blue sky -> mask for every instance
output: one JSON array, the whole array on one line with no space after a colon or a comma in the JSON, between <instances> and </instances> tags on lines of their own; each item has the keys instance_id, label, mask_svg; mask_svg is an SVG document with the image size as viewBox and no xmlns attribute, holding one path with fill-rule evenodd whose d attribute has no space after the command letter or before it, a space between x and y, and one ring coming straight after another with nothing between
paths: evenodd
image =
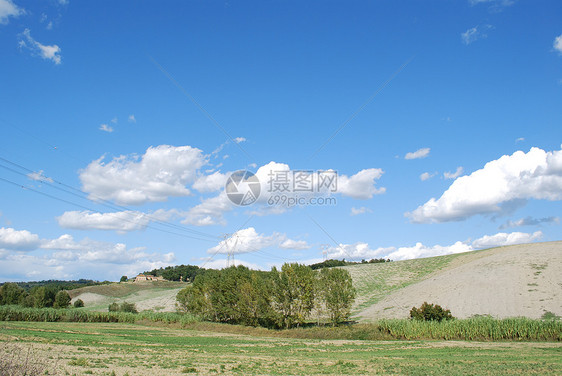
<instances>
[{"instance_id":1,"label":"blue sky","mask_svg":"<svg viewBox=\"0 0 562 376\"><path fill-rule=\"evenodd\" d=\"M500 245L561 239L562 161L561 101L562 97L562 5L557 1L468 0L464 1L391 1L133 2L98 2L0 0L0 158L0 281L79 278L116 279L161 266L186 263L216 267L226 265L226 249L234 249L236 262L264 269L287 261L312 262L321 260L324 248L329 257L352 259L425 257ZM281 193L268 191L268 176L292 175L300 170L337 172L337 191L306 194L285 191L286 198L302 197L308 205L289 207L267 203ZM260 198L250 206L231 204L223 188L231 172L249 169L262 182ZM318 198L332 204L319 205Z\"/></svg>"}]
</instances>

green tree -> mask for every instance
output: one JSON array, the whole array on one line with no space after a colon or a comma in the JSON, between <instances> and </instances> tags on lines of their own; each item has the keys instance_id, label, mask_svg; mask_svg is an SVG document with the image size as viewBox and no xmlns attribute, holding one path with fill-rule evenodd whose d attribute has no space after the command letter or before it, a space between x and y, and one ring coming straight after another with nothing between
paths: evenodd
<instances>
[{"instance_id":1,"label":"green tree","mask_svg":"<svg viewBox=\"0 0 562 376\"><path fill-rule=\"evenodd\" d=\"M74 302L73 306L76 308L79 308L84 307L84 303L83 300L79 299L78 299Z\"/></svg>"},{"instance_id":2,"label":"green tree","mask_svg":"<svg viewBox=\"0 0 562 376\"><path fill-rule=\"evenodd\" d=\"M124 275L124 277L123 275L120 279L120 282L127 282L128 278L128 277Z\"/></svg>"},{"instance_id":3,"label":"green tree","mask_svg":"<svg viewBox=\"0 0 562 376\"><path fill-rule=\"evenodd\" d=\"M111 312L118 312L120 309L120 307L118 303L116 302L112 302L108 307L108 311Z\"/></svg>"},{"instance_id":4,"label":"green tree","mask_svg":"<svg viewBox=\"0 0 562 376\"><path fill-rule=\"evenodd\" d=\"M356 295L356 291L352 283L352 278L348 271L340 268L331 268L327 269L322 269L319 275L319 282L318 284L320 299L329 315L333 325L336 325L349 319L351 312L351 308Z\"/></svg>"},{"instance_id":5,"label":"green tree","mask_svg":"<svg viewBox=\"0 0 562 376\"><path fill-rule=\"evenodd\" d=\"M287 328L296 325L298 326L303 324L310 314L315 304L315 273L310 267L296 263L285 263L282 267L279 273L276 268L272 268L272 279L274 284L273 295L274 306L279 315L279 324Z\"/></svg>"},{"instance_id":6,"label":"green tree","mask_svg":"<svg viewBox=\"0 0 562 376\"><path fill-rule=\"evenodd\" d=\"M410 312L410 318L417 320L424 321L436 321L440 322L443 320L447 320L454 319L449 309L444 309L439 305L433 304L429 304L425 301L419 308L413 307Z\"/></svg>"},{"instance_id":7,"label":"green tree","mask_svg":"<svg viewBox=\"0 0 562 376\"><path fill-rule=\"evenodd\" d=\"M67 291L63 290L60 290L55 296L55 297L53 305L54 308L66 308L70 305L71 298Z\"/></svg>"},{"instance_id":8,"label":"green tree","mask_svg":"<svg viewBox=\"0 0 562 376\"><path fill-rule=\"evenodd\" d=\"M25 298L26 294L25 290L19 286L15 283L4 283L0 288L0 304L4 305L13 304L21 304Z\"/></svg>"},{"instance_id":9,"label":"green tree","mask_svg":"<svg viewBox=\"0 0 562 376\"><path fill-rule=\"evenodd\" d=\"M30 294L33 298L33 306L36 308L52 307L54 302L56 293L56 289L43 286L35 287L30 290Z\"/></svg>"}]
</instances>

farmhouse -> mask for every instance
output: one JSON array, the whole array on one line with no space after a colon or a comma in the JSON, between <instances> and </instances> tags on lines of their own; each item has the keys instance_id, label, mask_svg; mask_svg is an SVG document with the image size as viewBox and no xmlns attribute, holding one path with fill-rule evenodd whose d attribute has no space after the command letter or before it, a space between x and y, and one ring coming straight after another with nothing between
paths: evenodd
<instances>
[{"instance_id":1,"label":"farmhouse","mask_svg":"<svg viewBox=\"0 0 562 376\"><path fill-rule=\"evenodd\" d=\"M145 274L138 274L140 275L136 276L134 282L138 282L157 281L164 281L165 279L161 276L156 276Z\"/></svg>"}]
</instances>

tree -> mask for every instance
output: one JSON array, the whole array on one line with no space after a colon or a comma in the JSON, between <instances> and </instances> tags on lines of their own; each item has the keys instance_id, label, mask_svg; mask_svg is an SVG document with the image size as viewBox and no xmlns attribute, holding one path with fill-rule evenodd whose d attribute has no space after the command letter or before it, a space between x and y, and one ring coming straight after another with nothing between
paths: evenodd
<instances>
[{"instance_id":1,"label":"tree","mask_svg":"<svg viewBox=\"0 0 562 376\"><path fill-rule=\"evenodd\" d=\"M56 308L66 308L70 305L71 298L67 291L63 290L59 291L55 296L53 307Z\"/></svg>"},{"instance_id":2,"label":"tree","mask_svg":"<svg viewBox=\"0 0 562 376\"><path fill-rule=\"evenodd\" d=\"M119 304L116 302L114 302L109 305L108 310L110 312L118 312L120 308Z\"/></svg>"},{"instance_id":3,"label":"tree","mask_svg":"<svg viewBox=\"0 0 562 376\"><path fill-rule=\"evenodd\" d=\"M31 289L29 294L33 297L33 307L37 308L52 307L55 300L56 293L57 293L56 289L52 288L48 288L44 286L36 287Z\"/></svg>"},{"instance_id":4,"label":"tree","mask_svg":"<svg viewBox=\"0 0 562 376\"><path fill-rule=\"evenodd\" d=\"M21 304L25 298L26 294L25 290L19 286L15 283L4 283L0 288L0 304L4 305L13 304Z\"/></svg>"},{"instance_id":5,"label":"tree","mask_svg":"<svg viewBox=\"0 0 562 376\"><path fill-rule=\"evenodd\" d=\"M120 282L127 282L128 278L128 277L124 275L124 277L123 275L120 279Z\"/></svg>"},{"instance_id":6,"label":"tree","mask_svg":"<svg viewBox=\"0 0 562 376\"><path fill-rule=\"evenodd\" d=\"M84 307L84 303L83 300L79 299L78 299L74 302L73 306L76 308L79 308Z\"/></svg>"},{"instance_id":7,"label":"tree","mask_svg":"<svg viewBox=\"0 0 562 376\"><path fill-rule=\"evenodd\" d=\"M336 268L331 268L327 269L322 269L319 275L319 282L318 284L320 299L329 314L332 324L336 325L349 319L351 312L351 308L355 298L356 291L353 286L351 276L347 270Z\"/></svg>"},{"instance_id":8,"label":"tree","mask_svg":"<svg viewBox=\"0 0 562 376\"><path fill-rule=\"evenodd\" d=\"M296 324L297 326L302 325L313 309L315 301L315 273L310 267L296 263L285 263L282 267L279 273L276 268L272 268L272 279L274 284L273 295L273 299L275 308L279 314L280 324L287 328Z\"/></svg>"}]
</instances>

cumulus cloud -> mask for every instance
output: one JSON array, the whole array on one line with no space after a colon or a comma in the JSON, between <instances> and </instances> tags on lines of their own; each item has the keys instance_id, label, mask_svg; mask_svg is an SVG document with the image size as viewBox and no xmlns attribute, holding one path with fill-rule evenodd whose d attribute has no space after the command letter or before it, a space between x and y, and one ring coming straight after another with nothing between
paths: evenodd
<instances>
[{"instance_id":1,"label":"cumulus cloud","mask_svg":"<svg viewBox=\"0 0 562 376\"><path fill-rule=\"evenodd\" d=\"M107 213L99 213L88 211L68 211L56 218L59 225L64 228L84 230L113 230L121 233L125 232L145 229L148 224L152 221L163 221L167 220L172 216L173 212L160 209L154 213L148 214L136 211L127 211Z\"/></svg>"},{"instance_id":2,"label":"cumulus cloud","mask_svg":"<svg viewBox=\"0 0 562 376\"><path fill-rule=\"evenodd\" d=\"M20 231L1 228L0 233L0 267L3 271L3 278L7 280L76 279L83 278L116 280L123 275L133 275L143 271L170 265L175 261L175 254L169 253L147 252L144 247L128 248L124 243L115 243L103 242L85 238L77 242L69 233L54 239L42 239L26 230ZM22 253L22 251L41 250L41 253Z\"/></svg>"},{"instance_id":3,"label":"cumulus cloud","mask_svg":"<svg viewBox=\"0 0 562 376\"><path fill-rule=\"evenodd\" d=\"M130 116L129 114L128 121L130 123L136 123L136 119L134 115L132 113Z\"/></svg>"},{"instance_id":4,"label":"cumulus cloud","mask_svg":"<svg viewBox=\"0 0 562 376\"><path fill-rule=\"evenodd\" d=\"M110 126L106 124L101 124L99 128L99 130L106 132L111 133L114 131L113 127Z\"/></svg>"},{"instance_id":5,"label":"cumulus cloud","mask_svg":"<svg viewBox=\"0 0 562 376\"><path fill-rule=\"evenodd\" d=\"M529 216L515 221L510 220L500 226L500 229L504 229L509 228L527 226L535 226L539 225L543 223L559 223L560 221L559 217L555 217L535 218Z\"/></svg>"},{"instance_id":6,"label":"cumulus cloud","mask_svg":"<svg viewBox=\"0 0 562 376\"><path fill-rule=\"evenodd\" d=\"M16 5L10 0L0 0L0 24L7 24L10 17L17 17L25 13L24 9L20 8Z\"/></svg>"},{"instance_id":7,"label":"cumulus cloud","mask_svg":"<svg viewBox=\"0 0 562 376\"><path fill-rule=\"evenodd\" d=\"M260 183L260 195L255 203L251 206L252 214L260 216L283 213L290 209L289 200L299 199L306 204L311 199L326 199L330 196L340 195L357 199L370 199L374 195L384 193L386 189L382 187L376 187L376 182L384 172L380 169L373 168L362 170L351 176L340 174L333 170L318 171L301 171L293 170L286 164L273 161L257 169L256 175ZM210 225L225 224L224 214L237 207L231 202L223 189L217 196L203 199L201 203L185 212L182 223L201 226ZM208 192L222 188L229 174L214 173L212 175L199 177L193 185L194 188L202 192ZM282 195L286 200L270 204ZM332 204L336 201L323 200L327 204Z\"/></svg>"},{"instance_id":8,"label":"cumulus cloud","mask_svg":"<svg viewBox=\"0 0 562 376\"><path fill-rule=\"evenodd\" d=\"M478 249L500 246L527 243L539 240L542 236L542 232L538 231L532 234L518 232L506 233L499 233L490 236L486 235L473 241L472 243L458 241L451 245L443 246L439 245L427 246L419 242L412 246L371 248L368 243L360 242L352 244L341 244L337 247L332 247L328 249L328 257L336 259L358 260L363 259L382 258L396 260L394 261L438 256L466 252Z\"/></svg>"},{"instance_id":9,"label":"cumulus cloud","mask_svg":"<svg viewBox=\"0 0 562 376\"><path fill-rule=\"evenodd\" d=\"M463 172L464 170L462 166L458 167L457 167L456 171L452 173L453 172L445 172L443 176L444 176L445 179L455 179L459 177Z\"/></svg>"},{"instance_id":10,"label":"cumulus cloud","mask_svg":"<svg viewBox=\"0 0 562 376\"><path fill-rule=\"evenodd\" d=\"M429 156L430 150L430 148L421 148L413 152L409 152L406 154L404 158L407 160L416 159L427 158L425 157Z\"/></svg>"},{"instance_id":11,"label":"cumulus cloud","mask_svg":"<svg viewBox=\"0 0 562 376\"><path fill-rule=\"evenodd\" d=\"M0 230L0 249L8 250L21 251L28 251L36 249L39 246L40 242L39 236L30 232L26 230L16 230L12 228L6 228L2 227Z\"/></svg>"},{"instance_id":12,"label":"cumulus cloud","mask_svg":"<svg viewBox=\"0 0 562 376\"><path fill-rule=\"evenodd\" d=\"M425 173L420 174L420 177L419 177L421 181L425 181L431 178L437 174L435 173L423 172Z\"/></svg>"},{"instance_id":13,"label":"cumulus cloud","mask_svg":"<svg viewBox=\"0 0 562 376\"><path fill-rule=\"evenodd\" d=\"M121 204L130 204L137 205L152 202L164 201L171 196L187 196L192 192L185 186L195 181L197 177L197 170L207 162L201 150L187 146L176 147L167 145L161 145L156 147L149 147L141 158L135 155L115 157L107 163L104 156L90 163L85 169L81 170L79 176L84 191L90 194L91 199L99 199L114 200Z\"/></svg>"},{"instance_id":14,"label":"cumulus cloud","mask_svg":"<svg viewBox=\"0 0 562 376\"><path fill-rule=\"evenodd\" d=\"M38 56L44 59L53 61L57 65L61 63L61 48L57 45L44 45L35 40L30 34L30 30L26 28L20 35L19 42L19 47L22 49L26 49L30 51L32 55Z\"/></svg>"},{"instance_id":15,"label":"cumulus cloud","mask_svg":"<svg viewBox=\"0 0 562 376\"><path fill-rule=\"evenodd\" d=\"M198 191L204 193L211 192L215 192L221 190L225 185L228 178L228 175L216 171L211 174L207 175L200 175L194 183L192 187Z\"/></svg>"},{"instance_id":16,"label":"cumulus cloud","mask_svg":"<svg viewBox=\"0 0 562 376\"><path fill-rule=\"evenodd\" d=\"M493 27L490 25L479 25L465 31L464 33L461 33L461 38L464 44L468 45L480 39L484 39L488 36L487 32Z\"/></svg>"},{"instance_id":17,"label":"cumulus cloud","mask_svg":"<svg viewBox=\"0 0 562 376\"><path fill-rule=\"evenodd\" d=\"M474 241L472 244L476 249L486 248L509 245L527 243L542 239L543 234L541 231L537 231L532 234L519 232L505 233L498 233L494 235L489 236L487 235Z\"/></svg>"},{"instance_id":18,"label":"cumulus cloud","mask_svg":"<svg viewBox=\"0 0 562 376\"><path fill-rule=\"evenodd\" d=\"M383 169L373 168L362 170L350 177L343 175L338 175L338 192L345 196L357 199L370 199L375 195L385 193L386 189L385 187L377 188L375 185L375 181L381 177L383 173Z\"/></svg>"},{"instance_id":19,"label":"cumulus cloud","mask_svg":"<svg viewBox=\"0 0 562 376\"><path fill-rule=\"evenodd\" d=\"M561 35L556 37L553 43L553 48L557 51L562 54L562 33Z\"/></svg>"},{"instance_id":20,"label":"cumulus cloud","mask_svg":"<svg viewBox=\"0 0 562 376\"><path fill-rule=\"evenodd\" d=\"M290 239L284 234L276 232L270 235L259 234L252 226L248 228L239 230L230 237L220 242L218 245L207 250L207 253L214 254L226 254L231 253L236 254L256 252L269 247L278 247L284 249L290 249L301 250L311 248L306 242L301 240L299 241Z\"/></svg>"},{"instance_id":21,"label":"cumulus cloud","mask_svg":"<svg viewBox=\"0 0 562 376\"><path fill-rule=\"evenodd\" d=\"M367 213L371 213L373 211L370 209L365 207L361 207L357 208L353 207L352 206L350 215L353 216L359 215Z\"/></svg>"},{"instance_id":22,"label":"cumulus cloud","mask_svg":"<svg viewBox=\"0 0 562 376\"><path fill-rule=\"evenodd\" d=\"M237 143L241 143L246 141L246 138L242 137L237 137L233 140Z\"/></svg>"},{"instance_id":23,"label":"cumulus cloud","mask_svg":"<svg viewBox=\"0 0 562 376\"><path fill-rule=\"evenodd\" d=\"M547 152L539 148L533 147L527 154L519 150L511 155L505 155L498 159L487 163L482 169L476 171L469 175L457 178L439 199L432 198L424 204L413 211L405 214L413 223L423 223L457 221L479 214L500 214L517 205L523 204L529 199L538 199L554 201L562 199L562 150L558 151Z\"/></svg>"}]
</instances>

